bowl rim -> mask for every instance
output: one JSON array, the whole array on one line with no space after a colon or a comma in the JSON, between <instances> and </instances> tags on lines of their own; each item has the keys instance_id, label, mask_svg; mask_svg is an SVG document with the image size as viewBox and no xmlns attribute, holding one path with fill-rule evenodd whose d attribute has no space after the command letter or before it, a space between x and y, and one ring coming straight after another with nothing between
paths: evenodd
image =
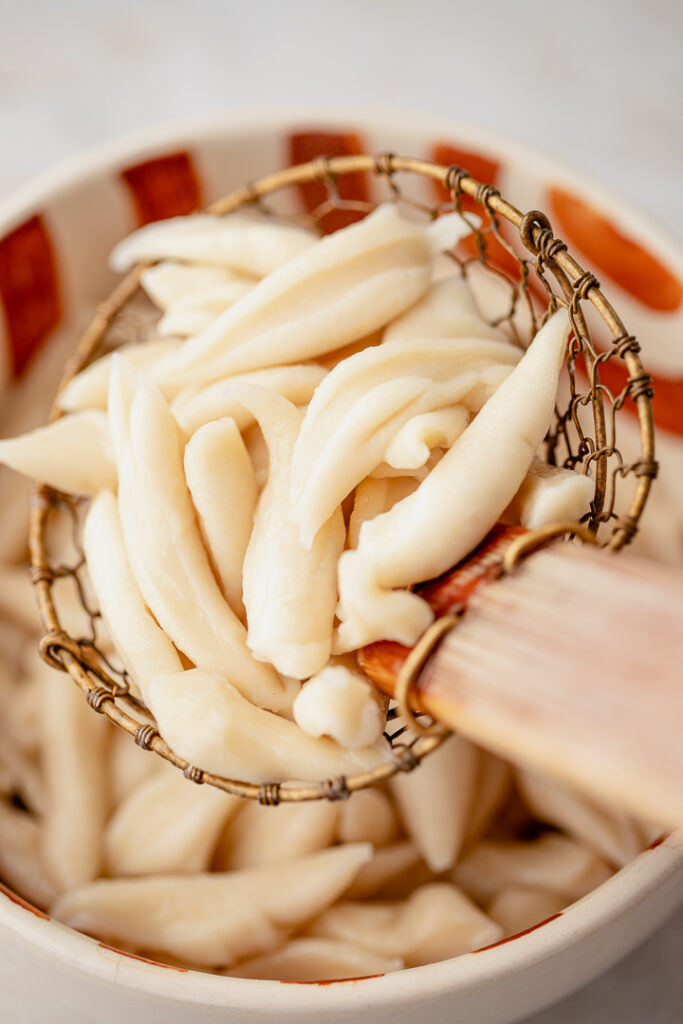
<instances>
[{"instance_id":1,"label":"bowl rim","mask_svg":"<svg viewBox=\"0 0 683 1024\"><path fill-rule=\"evenodd\" d=\"M283 1010L283 984L287 985L287 1011L300 1011L303 1017L323 1006L330 1011L350 1011L355 1007L398 1006L408 1002L423 1002L490 983L504 976L512 976L551 960L599 932L630 909L634 902L641 903L666 883L683 877L683 828L647 849L613 876L557 916L491 947L428 965L374 977L327 982L297 983L225 977L191 969L179 969L119 951L44 915L7 896L0 900L0 928L69 972L126 989L130 995L154 996L189 1006L229 1007L232 1011L274 1013ZM668 909L676 910L675 898Z\"/></svg>"},{"instance_id":2,"label":"bowl rim","mask_svg":"<svg viewBox=\"0 0 683 1024\"><path fill-rule=\"evenodd\" d=\"M384 135L415 127L416 134L459 139L505 159L535 166L540 175L570 185L573 190L616 218L618 225L633 233L683 273L683 245L653 218L596 180L533 147L458 119L430 117L391 111L305 107L196 119L126 136L89 149L35 177L0 202L0 238L59 195L117 167L151 158L169 150L233 136L258 138L296 127L315 126L325 129L357 128L369 134L379 129ZM492 948L394 974L329 983L288 984L288 1010L308 1014L317 1004L331 1011L401 1003L408 999L430 999L538 964L579 943L627 911L636 896L640 902L679 873L683 878L683 832L683 828L645 851L603 884L558 916ZM125 954L34 911L0 890L0 928L71 971L113 983L129 991L192 1004L275 1013L282 1010L282 982L221 977L194 970L183 971Z\"/></svg>"},{"instance_id":3,"label":"bowl rim","mask_svg":"<svg viewBox=\"0 0 683 1024\"><path fill-rule=\"evenodd\" d=\"M575 191L594 200L601 211L613 214L620 225L631 230L679 269L683 270L683 244L671 229L597 177L578 170L570 164L510 135L475 125L464 119L400 111L395 108L361 109L346 105L293 107L283 105L226 115L184 119L117 136L113 139L90 147L60 161L53 167L29 178L27 182L0 200L0 238L17 225L38 206L98 174L119 166L123 167L180 148L222 139L231 134L257 138L299 128L316 127L341 131L360 128L364 134L379 130L384 134L401 133L413 126L418 135L460 139L488 153L534 164L542 176L572 186Z\"/></svg>"}]
</instances>

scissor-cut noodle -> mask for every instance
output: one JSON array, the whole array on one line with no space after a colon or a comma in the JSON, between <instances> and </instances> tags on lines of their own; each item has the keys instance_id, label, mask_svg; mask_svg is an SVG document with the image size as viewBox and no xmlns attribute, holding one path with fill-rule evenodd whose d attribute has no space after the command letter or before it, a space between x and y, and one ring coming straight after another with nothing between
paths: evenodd
<instances>
[{"instance_id":1,"label":"scissor-cut noodle","mask_svg":"<svg viewBox=\"0 0 683 1024\"><path fill-rule=\"evenodd\" d=\"M148 608L173 642L196 665L209 671L229 671L234 685L258 705L278 710L285 700L284 689L273 669L252 659L246 644L246 631L225 600L214 577L199 532L191 499L185 482L178 429L163 398L151 383L132 374L122 359L113 364L109 407L111 428L119 474L119 508L122 530L133 574Z\"/></svg>"},{"instance_id":2,"label":"scissor-cut noodle","mask_svg":"<svg viewBox=\"0 0 683 1024\"><path fill-rule=\"evenodd\" d=\"M504 518L532 530L539 529L550 524L565 521L577 521L586 513L595 494L595 481L590 477L578 472L546 464L535 457L527 474L508 507L503 514Z\"/></svg>"},{"instance_id":3,"label":"scissor-cut noodle","mask_svg":"<svg viewBox=\"0 0 683 1024\"><path fill-rule=\"evenodd\" d=\"M384 204L358 224L324 238L262 280L250 293L219 317L215 323L156 368L158 382L166 385L209 382L219 377L261 367L310 359L326 354L377 330L416 301L428 287L433 257L444 244L454 244L470 230L457 214L442 218L429 227L405 220L393 205Z\"/></svg>"},{"instance_id":4,"label":"scissor-cut noodle","mask_svg":"<svg viewBox=\"0 0 683 1024\"><path fill-rule=\"evenodd\" d=\"M50 871L60 888L68 889L91 881L99 875L103 864L103 830L109 808L106 772L106 747L109 736L106 720L93 715L79 690L74 686L56 686L53 674L46 672L43 679L42 695L43 713L43 744L42 753L46 787L46 805L43 822L44 856Z\"/></svg>"},{"instance_id":5,"label":"scissor-cut noodle","mask_svg":"<svg viewBox=\"0 0 683 1024\"><path fill-rule=\"evenodd\" d=\"M307 678L323 668L330 656L332 628L336 599L336 565L344 543L344 525L341 510L337 510L319 530L309 551L303 547L291 514L290 491L290 471L292 452L303 416L288 400L261 387L244 383L226 385L226 397L243 404L257 419L268 446L269 468L267 482L257 504L253 529L244 561L243 598L248 620L248 644L256 658L269 661L284 675L300 679Z\"/></svg>"},{"instance_id":6,"label":"scissor-cut noodle","mask_svg":"<svg viewBox=\"0 0 683 1024\"><path fill-rule=\"evenodd\" d=\"M475 790L465 833L465 844L468 845L481 837L492 823L511 793L513 776L509 764L489 752L480 749Z\"/></svg>"},{"instance_id":7,"label":"scissor-cut noodle","mask_svg":"<svg viewBox=\"0 0 683 1024\"><path fill-rule=\"evenodd\" d=\"M429 627L434 617L429 605L418 596L403 590L389 590L378 583L373 566L362 557L357 557L357 551L346 551L341 557L338 566L339 603L337 607L337 615L341 621L334 634L332 649L334 655L343 654L374 642L379 638L392 639L410 646Z\"/></svg>"},{"instance_id":8,"label":"scissor-cut noodle","mask_svg":"<svg viewBox=\"0 0 683 1024\"><path fill-rule=\"evenodd\" d=\"M380 790L367 788L354 793L340 808L337 833L341 842L370 842L375 846L383 846L397 839L399 834L399 825L396 813L388 796Z\"/></svg>"},{"instance_id":9,"label":"scissor-cut noodle","mask_svg":"<svg viewBox=\"0 0 683 1024\"><path fill-rule=\"evenodd\" d=\"M417 469L426 464L433 448L449 449L467 426L470 418L468 410L462 406L451 406L416 415L405 423L403 427L397 432L384 452L384 461L389 465L400 470Z\"/></svg>"},{"instance_id":10,"label":"scissor-cut noodle","mask_svg":"<svg viewBox=\"0 0 683 1024\"><path fill-rule=\"evenodd\" d=\"M0 834L2 838L0 845L0 874L3 880L24 898L41 908L47 908L58 896L60 889L50 872L43 853L44 841L41 827L36 820L27 813L12 807L4 799L0 799Z\"/></svg>"},{"instance_id":11,"label":"scissor-cut noodle","mask_svg":"<svg viewBox=\"0 0 683 1024\"><path fill-rule=\"evenodd\" d=\"M184 465L187 483L197 514L201 533L224 596L237 617L244 621L245 612L242 597L242 576L244 559L252 529L258 494L256 479L250 458L235 421L229 417L205 424L194 434L185 448Z\"/></svg>"},{"instance_id":12,"label":"scissor-cut noodle","mask_svg":"<svg viewBox=\"0 0 683 1024\"><path fill-rule=\"evenodd\" d=\"M110 265L116 272L125 272L136 263L164 259L224 267L256 277L260 277L270 273L315 244L317 237L315 233L300 227L272 221L264 217L237 213L227 217L220 217L209 214L172 218L142 228L126 238L115 247L110 256Z\"/></svg>"},{"instance_id":13,"label":"scissor-cut noodle","mask_svg":"<svg viewBox=\"0 0 683 1024\"><path fill-rule=\"evenodd\" d=\"M477 749L464 738L454 735L448 739L427 759L419 772L395 775L390 781L390 787L408 834L431 869L437 873L453 867L462 843L475 791L478 756Z\"/></svg>"},{"instance_id":14,"label":"scissor-cut noodle","mask_svg":"<svg viewBox=\"0 0 683 1024\"><path fill-rule=\"evenodd\" d=\"M293 712L296 723L307 735L315 737L328 736L347 749L357 749L375 743L383 733L386 719L386 712L376 691L362 674L342 664L330 664L307 681L294 701Z\"/></svg>"},{"instance_id":15,"label":"scissor-cut noodle","mask_svg":"<svg viewBox=\"0 0 683 1024\"><path fill-rule=\"evenodd\" d=\"M311 934L359 945L381 955L402 958L408 968L434 962L469 952L499 940L503 934L501 926L489 918L456 887L446 883L435 883L418 888L406 901L369 903L343 902L325 912L311 926Z\"/></svg>"},{"instance_id":16,"label":"scissor-cut noodle","mask_svg":"<svg viewBox=\"0 0 683 1024\"><path fill-rule=\"evenodd\" d=\"M382 622L381 605L386 603L386 626L371 639L392 639L413 644L432 618L419 596L405 592L397 593L389 590L439 575L462 558L486 535L519 487L544 436L552 416L561 358L565 351L569 322L565 312L560 310L540 330L525 355L449 451L413 493L384 514L362 524L357 550L343 553L339 565L340 604L338 612L342 621L338 633L341 649L352 649L370 641L363 612L371 601L375 621ZM446 505L450 514L442 515Z\"/></svg>"},{"instance_id":17,"label":"scissor-cut noodle","mask_svg":"<svg viewBox=\"0 0 683 1024\"><path fill-rule=\"evenodd\" d=\"M92 503L85 520L83 532L83 545L88 567L89 577L97 599L99 610L128 672L132 691L146 699L149 681L152 676L161 672L179 672L182 668L180 657L167 635L158 625L146 608L131 569L122 534L117 502L111 491L102 491Z\"/></svg>"},{"instance_id":18,"label":"scissor-cut noodle","mask_svg":"<svg viewBox=\"0 0 683 1024\"><path fill-rule=\"evenodd\" d=\"M561 835L546 834L534 840L501 842L482 841L465 854L453 871L454 881L478 901L484 902L493 898L498 891L512 885L520 885L547 890L563 895L569 903L578 899L610 877L612 870L602 858L584 847Z\"/></svg>"},{"instance_id":19,"label":"scissor-cut noodle","mask_svg":"<svg viewBox=\"0 0 683 1024\"><path fill-rule=\"evenodd\" d=\"M509 341L505 333L484 320L478 310L471 291L464 277L454 275L434 283L417 303L393 321L384 331L383 343L410 341L422 341L432 338L467 338L478 337L501 341Z\"/></svg>"},{"instance_id":20,"label":"scissor-cut noodle","mask_svg":"<svg viewBox=\"0 0 683 1024\"><path fill-rule=\"evenodd\" d=\"M361 899L371 896L378 898L392 897L386 891L387 887L397 883L420 864L420 854L415 845L405 839L376 849L371 860L362 867L345 894L350 899Z\"/></svg>"},{"instance_id":21,"label":"scissor-cut noodle","mask_svg":"<svg viewBox=\"0 0 683 1024\"><path fill-rule=\"evenodd\" d=\"M116 471L112 455L106 417L103 412L94 410L74 413L15 438L0 440L0 463L37 481L46 483L55 489L79 495L94 495L104 488L116 489Z\"/></svg>"},{"instance_id":22,"label":"scissor-cut noodle","mask_svg":"<svg viewBox=\"0 0 683 1024\"><path fill-rule=\"evenodd\" d=\"M293 860L316 852L329 846L334 836L339 810L334 803L323 801L282 804L275 808L242 801L243 807L224 832L214 857L213 866L215 870L235 870Z\"/></svg>"},{"instance_id":23,"label":"scissor-cut noodle","mask_svg":"<svg viewBox=\"0 0 683 1024\"><path fill-rule=\"evenodd\" d=\"M510 886L500 891L487 907L487 914L503 927L505 937L515 935L556 915L566 906L566 898L553 892L521 886Z\"/></svg>"},{"instance_id":24,"label":"scissor-cut noodle","mask_svg":"<svg viewBox=\"0 0 683 1024\"><path fill-rule=\"evenodd\" d=\"M222 313L251 291L255 284L255 280L236 277L234 279L179 300L169 308L159 322L158 329L161 336L191 337L199 334L210 327Z\"/></svg>"},{"instance_id":25,"label":"scissor-cut noodle","mask_svg":"<svg viewBox=\"0 0 683 1024\"><path fill-rule=\"evenodd\" d=\"M347 533L347 546L353 548L357 546L360 529L363 522L386 511L417 488L419 480L412 476L370 476L363 480L354 491L354 502Z\"/></svg>"},{"instance_id":26,"label":"scissor-cut noodle","mask_svg":"<svg viewBox=\"0 0 683 1024\"><path fill-rule=\"evenodd\" d=\"M52 908L52 915L70 926L143 951L167 953L188 963L230 967L237 961L276 949L296 928L332 904L350 883L360 867L371 857L372 848L364 843L329 849L292 862L269 865L238 872L185 875L148 876L140 879L99 881L63 895Z\"/></svg>"},{"instance_id":27,"label":"scissor-cut noodle","mask_svg":"<svg viewBox=\"0 0 683 1024\"><path fill-rule=\"evenodd\" d=\"M115 728L111 737L109 751L109 773L111 788L112 806L116 807L129 795L155 775L167 769L165 763L161 758L149 756L149 752L144 750L136 744L131 742L128 734Z\"/></svg>"},{"instance_id":28,"label":"scissor-cut noodle","mask_svg":"<svg viewBox=\"0 0 683 1024\"><path fill-rule=\"evenodd\" d=\"M189 386L178 393L171 403L171 409L179 425L188 437L206 423L226 417L232 417L241 431L245 431L254 421L252 414L242 404L225 398L225 385L242 382L256 384L276 392L297 406L308 402L325 375L325 368L310 364L295 364L286 366L268 368L217 381L207 386Z\"/></svg>"},{"instance_id":29,"label":"scissor-cut noodle","mask_svg":"<svg viewBox=\"0 0 683 1024\"><path fill-rule=\"evenodd\" d=\"M380 956L360 947L328 939L316 938L300 938L291 941L275 952L247 961L224 973L233 977L300 982L364 977L389 973L404 968L404 963L400 958Z\"/></svg>"},{"instance_id":30,"label":"scissor-cut noodle","mask_svg":"<svg viewBox=\"0 0 683 1024\"><path fill-rule=\"evenodd\" d=\"M191 670L180 674L156 677L150 685L149 702L162 734L173 749L187 760L219 775L262 782L295 779L320 780L372 769L390 758L390 751L385 742L353 751L346 750L330 739L308 737L292 722L257 707L246 700L222 676Z\"/></svg>"},{"instance_id":31,"label":"scissor-cut noodle","mask_svg":"<svg viewBox=\"0 0 683 1024\"><path fill-rule=\"evenodd\" d=\"M327 371L331 370L342 361L352 355L367 348L374 347L382 343L383 330L379 329L369 335L359 339L331 352L316 357L316 365L319 365Z\"/></svg>"},{"instance_id":32,"label":"scissor-cut noodle","mask_svg":"<svg viewBox=\"0 0 683 1024\"><path fill-rule=\"evenodd\" d=\"M589 798L558 782L527 771L517 771L517 784L524 799L532 812L543 820L561 829L571 837L596 852L614 866L621 867L634 858L642 848L643 840L639 825L626 814L598 804Z\"/></svg>"},{"instance_id":33,"label":"scissor-cut noodle","mask_svg":"<svg viewBox=\"0 0 683 1024\"><path fill-rule=\"evenodd\" d=\"M244 436L245 444L250 457L259 491L263 490L267 482L269 469L269 456L268 447L264 435L257 423L255 423L245 431Z\"/></svg>"},{"instance_id":34,"label":"scissor-cut noodle","mask_svg":"<svg viewBox=\"0 0 683 1024\"><path fill-rule=\"evenodd\" d=\"M101 357L72 378L58 394L57 401L60 408L68 413L91 409L106 411L108 403L111 368L113 353ZM165 356L176 350L181 343L177 338L153 338L142 344L134 343L120 347L116 352L124 358L135 371L144 372Z\"/></svg>"},{"instance_id":35,"label":"scissor-cut noodle","mask_svg":"<svg viewBox=\"0 0 683 1024\"><path fill-rule=\"evenodd\" d=\"M182 774L168 767L154 775L129 794L118 807L107 824L104 838L106 866L110 876L169 874L192 874L208 870L213 850L227 821L241 809L242 801L213 787L207 786L195 789L186 785Z\"/></svg>"},{"instance_id":36,"label":"scissor-cut noodle","mask_svg":"<svg viewBox=\"0 0 683 1024\"><path fill-rule=\"evenodd\" d=\"M373 348L353 355L335 367L318 387L309 405L294 452L292 468L292 493L303 538L307 540L348 493L383 460L385 450L399 430L415 416L462 402L481 382L483 374L493 365L502 364L509 370L520 358L520 351L510 344L480 339L433 339L422 343L411 341Z\"/></svg>"},{"instance_id":37,"label":"scissor-cut noodle","mask_svg":"<svg viewBox=\"0 0 683 1024\"><path fill-rule=\"evenodd\" d=\"M384 515L364 525L361 531L359 549L376 567L378 579L386 586L399 586L435 576L457 562L483 538L515 492L544 436L551 418L561 361L565 351L569 322L565 312L561 311L553 316L539 332L522 359L417 491ZM448 516L441 515L441 499L447 489L452 498ZM406 546L417 535L423 543ZM466 479L469 484L463 493L459 486Z\"/></svg>"},{"instance_id":38,"label":"scissor-cut noodle","mask_svg":"<svg viewBox=\"0 0 683 1024\"><path fill-rule=\"evenodd\" d=\"M256 279L223 267L209 265L180 263L170 260L165 260L143 270L140 276L140 283L149 298L161 311L166 312L172 307L188 298L223 285L228 285L237 280L254 284Z\"/></svg>"}]
</instances>

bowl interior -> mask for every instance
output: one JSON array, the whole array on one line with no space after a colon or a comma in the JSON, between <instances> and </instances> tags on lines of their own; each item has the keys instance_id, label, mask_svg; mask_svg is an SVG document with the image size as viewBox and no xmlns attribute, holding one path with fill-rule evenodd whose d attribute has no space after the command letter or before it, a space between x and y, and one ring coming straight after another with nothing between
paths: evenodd
<instances>
[{"instance_id":1,"label":"bowl interior","mask_svg":"<svg viewBox=\"0 0 683 1024\"><path fill-rule=\"evenodd\" d=\"M42 422L55 389L61 365L96 304L115 283L106 261L113 244L139 224L189 212L216 199L243 182L316 156L391 151L464 166L477 178L492 183L522 210L546 210L555 230L596 275L630 331L642 341L644 368L654 377L658 454L663 466L656 507L679 548L683 521L683 344L683 251L650 222L583 177L519 146L449 123L397 121L354 115L346 119L316 119L307 114L246 124L221 124L171 133L153 140L120 144L59 170L0 205L0 437ZM395 1021L399 1006L426 1005L452 991L472 992L495 979L509 979L568 952L582 938L586 950L604 929L612 929L611 960L641 939L671 910L673 881L683 873L683 833L676 833L556 919L496 948L385 978L326 987L283 986L269 982L245 982L171 970L113 950L44 918L7 890L1 889L0 922L19 942L75 971L106 981L116 975L123 987L164 1000L168 996L197 1005L229 1006L264 1017L282 1007L296 1019L325 1013L360 1011L363 1006L393 1007ZM592 973L584 951L553 987L552 971L534 994L509 998L528 1013L608 965L609 956L595 954ZM26 527L23 486L4 473L0 477L2 507L11 510L0 544L0 561ZM355 199L372 192L372 182L358 179ZM626 929L616 939L619 920ZM673 538L666 550L673 557Z\"/></svg>"}]
</instances>

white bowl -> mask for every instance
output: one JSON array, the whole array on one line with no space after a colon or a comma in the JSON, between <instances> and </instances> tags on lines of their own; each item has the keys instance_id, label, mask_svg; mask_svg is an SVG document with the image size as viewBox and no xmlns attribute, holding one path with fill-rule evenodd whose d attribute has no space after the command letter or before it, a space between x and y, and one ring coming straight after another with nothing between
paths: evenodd
<instances>
[{"instance_id":1,"label":"white bowl","mask_svg":"<svg viewBox=\"0 0 683 1024\"><path fill-rule=\"evenodd\" d=\"M660 447L675 466L683 461L683 391L679 422L672 413L683 373L683 350L678 343L683 317L683 290L679 300L675 282L683 280L683 251L659 229L596 185L524 147L451 123L369 117L355 113L342 120L308 112L294 116L203 125L108 147L43 177L0 205L0 328L0 386L3 390L2 429L22 429L42 418L55 386L58 367L97 300L105 295L113 280L105 265L110 247L142 217L184 212L197 197L206 203L243 181L287 164L290 135L313 127L370 150L432 156L437 142L493 160L500 190L522 208L561 212L553 187L582 198L604 221L591 220L569 245L595 265L608 296L645 345L644 365L668 386L673 399L661 419L669 429L659 436ZM504 1024L541 1008L594 978L646 938L683 898L683 829L641 855L606 883L556 917L519 936L473 954L387 976L343 982L299 984L233 979L167 967L111 948L55 922L0 887L0 1005L5 1019L31 1024L107 1024L123 1018L140 1024L266 1021L389 1022ZM631 254L670 275L666 288L633 286L633 261L626 271L613 260L621 236L632 242ZM683 516L683 498L671 485L673 511ZM597 237L604 250L579 251ZM566 238L567 223L556 228Z\"/></svg>"}]
</instances>

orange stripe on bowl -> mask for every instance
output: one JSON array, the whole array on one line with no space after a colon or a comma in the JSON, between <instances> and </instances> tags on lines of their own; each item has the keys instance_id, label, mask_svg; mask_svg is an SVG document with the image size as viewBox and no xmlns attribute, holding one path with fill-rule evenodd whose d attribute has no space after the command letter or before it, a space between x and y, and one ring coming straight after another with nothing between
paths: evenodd
<instances>
[{"instance_id":1,"label":"orange stripe on bowl","mask_svg":"<svg viewBox=\"0 0 683 1024\"><path fill-rule=\"evenodd\" d=\"M202 206L202 188L192 158L188 152L178 152L128 167L120 172L120 176L130 190L135 204L138 222L142 225L165 218L189 214Z\"/></svg>"},{"instance_id":2,"label":"orange stripe on bowl","mask_svg":"<svg viewBox=\"0 0 683 1024\"><path fill-rule=\"evenodd\" d=\"M136 961L149 965L162 968L184 974L188 973L188 969L160 962L107 944L102 942L98 942L98 947L103 950L112 952Z\"/></svg>"},{"instance_id":3,"label":"orange stripe on bowl","mask_svg":"<svg viewBox=\"0 0 683 1024\"><path fill-rule=\"evenodd\" d=\"M652 403L653 415L656 426L679 436L683 437L683 379L668 379L651 374L654 397ZM605 384L615 396L621 393L628 380L628 373L622 360L611 359L600 365L599 374L601 383ZM637 416L637 406L630 398L624 405L625 410Z\"/></svg>"},{"instance_id":4,"label":"orange stripe on bowl","mask_svg":"<svg viewBox=\"0 0 683 1024\"><path fill-rule=\"evenodd\" d=\"M13 376L18 377L23 373L30 360L62 318L61 295L54 250L42 218L36 215L0 240L0 303L3 307L10 349L10 363Z\"/></svg>"},{"instance_id":5,"label":"orange stripe on bowl","mask_svg":"<svg viewBox=\"0 0 683 1024\"><path fill-rule=\"evenodd\" d=\"M431 148L430 159L437 163L450 166L454 164L468 171L471 176L484 183L497 184L500 167L498 162L481 154L443 142L437 142ZM444 186L437 182L436 187L441 202L448 202L450 198L450 193ZM476 209L476 203L468 196L462 196L462 204L464 209L472 210Z\"/></svg>"},{"instance_id":6,"label":"orange stripe on bowl","mask_svg":"<svg viewBox=\"0 0 683 1024\"><path fill-rule=\"evenodd\" d=\"M468 171L474 178L483 183L496 185L499 179L500 165L498 161L473 151L439 141L430 148L429 158L437 163L447 165L456 165ZM514 281L520 281L520 268L515 258L496 237L491 231L485 234L487 262ZM483 220L482 229L490 226L490 219L473 198L461 193L460 204L463 210L476 213ZM459 254L464 258L477 258L479 253L474 236L470 236L459 245ZM439 182L434 182L435 192L439 202L447 203L451 200L450 192ZM512 229L501 219L498 225L499 230L505 241L512 245L514 241ZM536 285L532 275L530 282L533 290L541 294L541 287ZM528 256L519 243L516 247L522 256Z\"/></svg>"},{"instance_id":7,"label":"orange stripe on bowl","mask_svg":"<svg viewBox=\"0 0 683 1024\"><path fill-rule=\"evenodd\" d=\"M335 156L358 155L368 151L363 137L354 133L339 134L320 130L294 133L288 137L288 157L290 166L309 161L322 156ZM370 195L368 175L364 173L344 174L338 180L337 185L340 199L369 203ZM363 218L364 212L346 209L333 209L320 218L320 226L325 233L331 233ZM319 181L299 184L298 188L305 210L310 213L327 200L329 194L326 185Z\"/></svg>"},{"instance_id":8,"label":"orange stripe on bowl","mask_svg":"<svg viewBox=\"0 0 683 1024\"><path fill-rule=\"evenodd\" d=\"M483 952L511 942L528 935L563 916L563 912L561 911L521 931L478 949L474 951L475 954Z\"/></svg>"},{"instance_id":9,"label":"orange stripe on bowl","mask_svg":"<svg viewBox=\"0 0 683 1024\"><path fill-rule=\"evenodd\" d=\"M0 882L0 892L13 903L28 911L38 918L49 922L51 917L42 911L29 902L20 897L5 885Z\"/></svg>"},{"instance_id":10,"label":"orange stripe on bowl","mask_svg":"<svg viewBox=\"0 0 683 1024\"><path fill-rule=\"evenodd\" d=\"M679 308L683 300L683 285L652 253L617 229L612 222L583 200L557 187L551 187L548 192L552 216L559 226L559 234L574 245L593 265L596 269L607 276L646 307L662 312L672 312Z\"/></svg>"},{"instance_id":11,"label":"orange stripe on bowl","mask_svg":"<svg viewBox=\"0 0 683 1024\"><path fill-rule=\"evenodd\" d=\"M365 975L351 978L331 979L327 979L312 981L293 981L280 979L280 984L301 985L327 986L336 984L353 983L384 977L382 972L377 974Z\"/></svg>"}]
</instances>

